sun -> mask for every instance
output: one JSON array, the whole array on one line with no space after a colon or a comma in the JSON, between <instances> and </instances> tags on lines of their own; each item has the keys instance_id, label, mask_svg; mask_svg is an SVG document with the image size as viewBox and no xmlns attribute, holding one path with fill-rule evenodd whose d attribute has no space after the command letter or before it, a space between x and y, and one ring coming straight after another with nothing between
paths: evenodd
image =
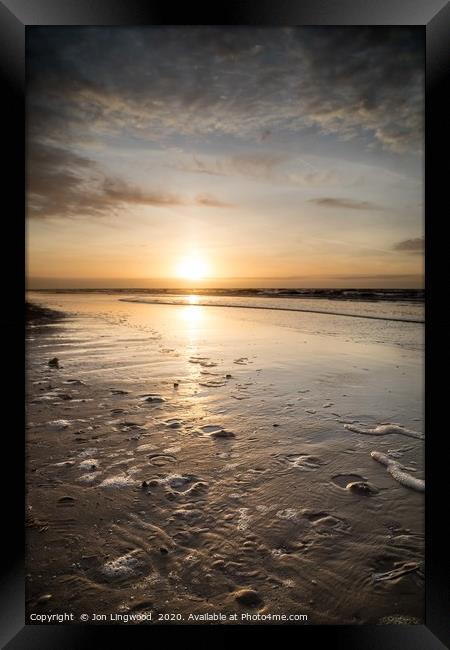
<instances>
[{"instance_id":1,"label":"sun","mask_svg":"<svg viewBox=\"0 0 450 650\"><path fill-rule=\"evenodd\" d=\"M187 280L201 280L208 274L208 264L199 255L191 255L183 258L180 261L177 267L177 276Z\"/></svg>"}]
</instances>

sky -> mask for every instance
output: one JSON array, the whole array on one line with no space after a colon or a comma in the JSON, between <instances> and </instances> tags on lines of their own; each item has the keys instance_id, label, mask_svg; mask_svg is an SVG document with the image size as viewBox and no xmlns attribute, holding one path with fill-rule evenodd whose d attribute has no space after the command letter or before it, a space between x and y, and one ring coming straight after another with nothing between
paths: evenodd
<instances>
[{"instance_id":1,"label":"sky","mask_svg":"<svg viewBox=\"0 0 450 650\"><path fill-rule=\"evenodd\" d=\"M419 287L423 285L423 199L424 41L422 28L386 27L148 27L32 27L27 29L27 273L29 287L180 287L185 286L216 287Z\"/></svg>"}]
</instances>

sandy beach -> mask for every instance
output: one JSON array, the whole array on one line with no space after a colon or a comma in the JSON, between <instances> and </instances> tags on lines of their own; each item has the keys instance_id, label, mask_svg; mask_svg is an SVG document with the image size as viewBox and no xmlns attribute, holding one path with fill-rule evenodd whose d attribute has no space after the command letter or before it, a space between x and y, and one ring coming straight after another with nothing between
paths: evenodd
<instances>
[{"instance_id":1,"label":"sandy beach","mask_svg":"<svg viewBox=\"0 0 450 650\"><path fill-rule=\"evenodd\" d=\"M153 622L186 624L200 622L194 618L223 613L243 615L268 614L306 615L309 624L354 624L383 622L394 616L416 623L424 617L423 494L400 483L370 453L381 451L417 480L423 478L422 350L420 324L386 321L380 325L390 331L390 344L378 343L380 323L365 318L258 310L123 302L113 294L30 294L33 303L65 313L65 317L33 320L28 324L27 349L27 607L29 615L74 612L76 623L81 613L152 615Z\"/></svg>"},{"instance_id":2,"label":"sandy beach","mask_svg":"<svg viewBox=\"0 0 450 650\"><path fill-rule=\"evenodd\" d=\"M27 613L39 615L73 611L76 623L82 613L151 615L153 623L195 624L221 613L238 614L238 624L269 614L306 615L308 624L361 624L393 621L420 622L424 615L424 494L399 482L370 452L380 451L415 479L423 479L422 347L423 325L326 314L122 301L123 295L105 294L29 294L32 303L64 313L61 318L34 318L27 326Z\"/></svg>"}]
</instances>

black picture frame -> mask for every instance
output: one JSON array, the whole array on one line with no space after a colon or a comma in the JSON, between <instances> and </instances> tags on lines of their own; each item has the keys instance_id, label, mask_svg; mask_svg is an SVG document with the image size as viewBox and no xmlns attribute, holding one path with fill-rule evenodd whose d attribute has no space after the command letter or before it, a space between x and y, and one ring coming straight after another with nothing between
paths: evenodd
<instances>
[{"instance_id":1,"label":"black picture frame","mask_svg":"<svg viewBox=\"0 0 450 650\"><path fill-rule=\"evenodd\" d=\"M159 0L0 0L0 62L3 118L2 155L4 164L3 220L4 245L2 255L5 309L1 320L4 367L9 370L5 411L12 417L2 434L12 478L4 485L2 501L3 521L7 524L2 536L4 550L0 591L0 645L11 650L89 648L105 642L111 632L115 641L133 647L140 636L142 643L154 643L157 635L169 642L173 632L181 633L185 643L195 635L205 639L205 643L230 639L230 634L239 633L240 638L263 633L267 643L286 632L296 632L296 642L304 647L327 642L332 648L398 650L400 648L428 650L450 647L449 538L444 533L448 503L448 455L445 453L447 387L445 381L448 318L443 297L448 242L444 233L448 199L446 162L450 114L446 85L450 65L450 4L444 0L233 0L200 8L187 3L175 11L175 4ZM295 631L278 626L199 626L186 627L25 625L25 597L24 597L24 316L23 315L25 253L25 33L29 25L421 25L426 33L426 157L425 157L426 315L426 625L391 625L391 626L296 626Z\"/></svg>"}]
</instances>

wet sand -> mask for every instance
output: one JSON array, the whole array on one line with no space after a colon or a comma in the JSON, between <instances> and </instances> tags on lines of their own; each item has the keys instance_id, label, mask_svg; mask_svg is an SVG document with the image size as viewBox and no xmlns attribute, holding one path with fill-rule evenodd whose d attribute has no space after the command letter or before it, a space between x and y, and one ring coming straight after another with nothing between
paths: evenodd
<instances>
[{"instance_id":1,"label":"wet sand","mask_svg":"<svg viewBox=\"0 0 450 650\"><path fill-rule=\"evenodd\" d=\"M424 617L424 494L401 484L370 453L375 450L398 462L410 476L423 480L422 324L388 323L331 315L120 302L116 295L33 295L33 302L66 313L64 318L32 319L27 330L27 615L74 612L76 624L82 613L152 614L154 622L184 624L201 622L188 616L225 613L307 615L309 624L361 624L401 620L418 623ZM389 343L379 342L383 326L389 330Z\"/></svg>"}]
</instances>

